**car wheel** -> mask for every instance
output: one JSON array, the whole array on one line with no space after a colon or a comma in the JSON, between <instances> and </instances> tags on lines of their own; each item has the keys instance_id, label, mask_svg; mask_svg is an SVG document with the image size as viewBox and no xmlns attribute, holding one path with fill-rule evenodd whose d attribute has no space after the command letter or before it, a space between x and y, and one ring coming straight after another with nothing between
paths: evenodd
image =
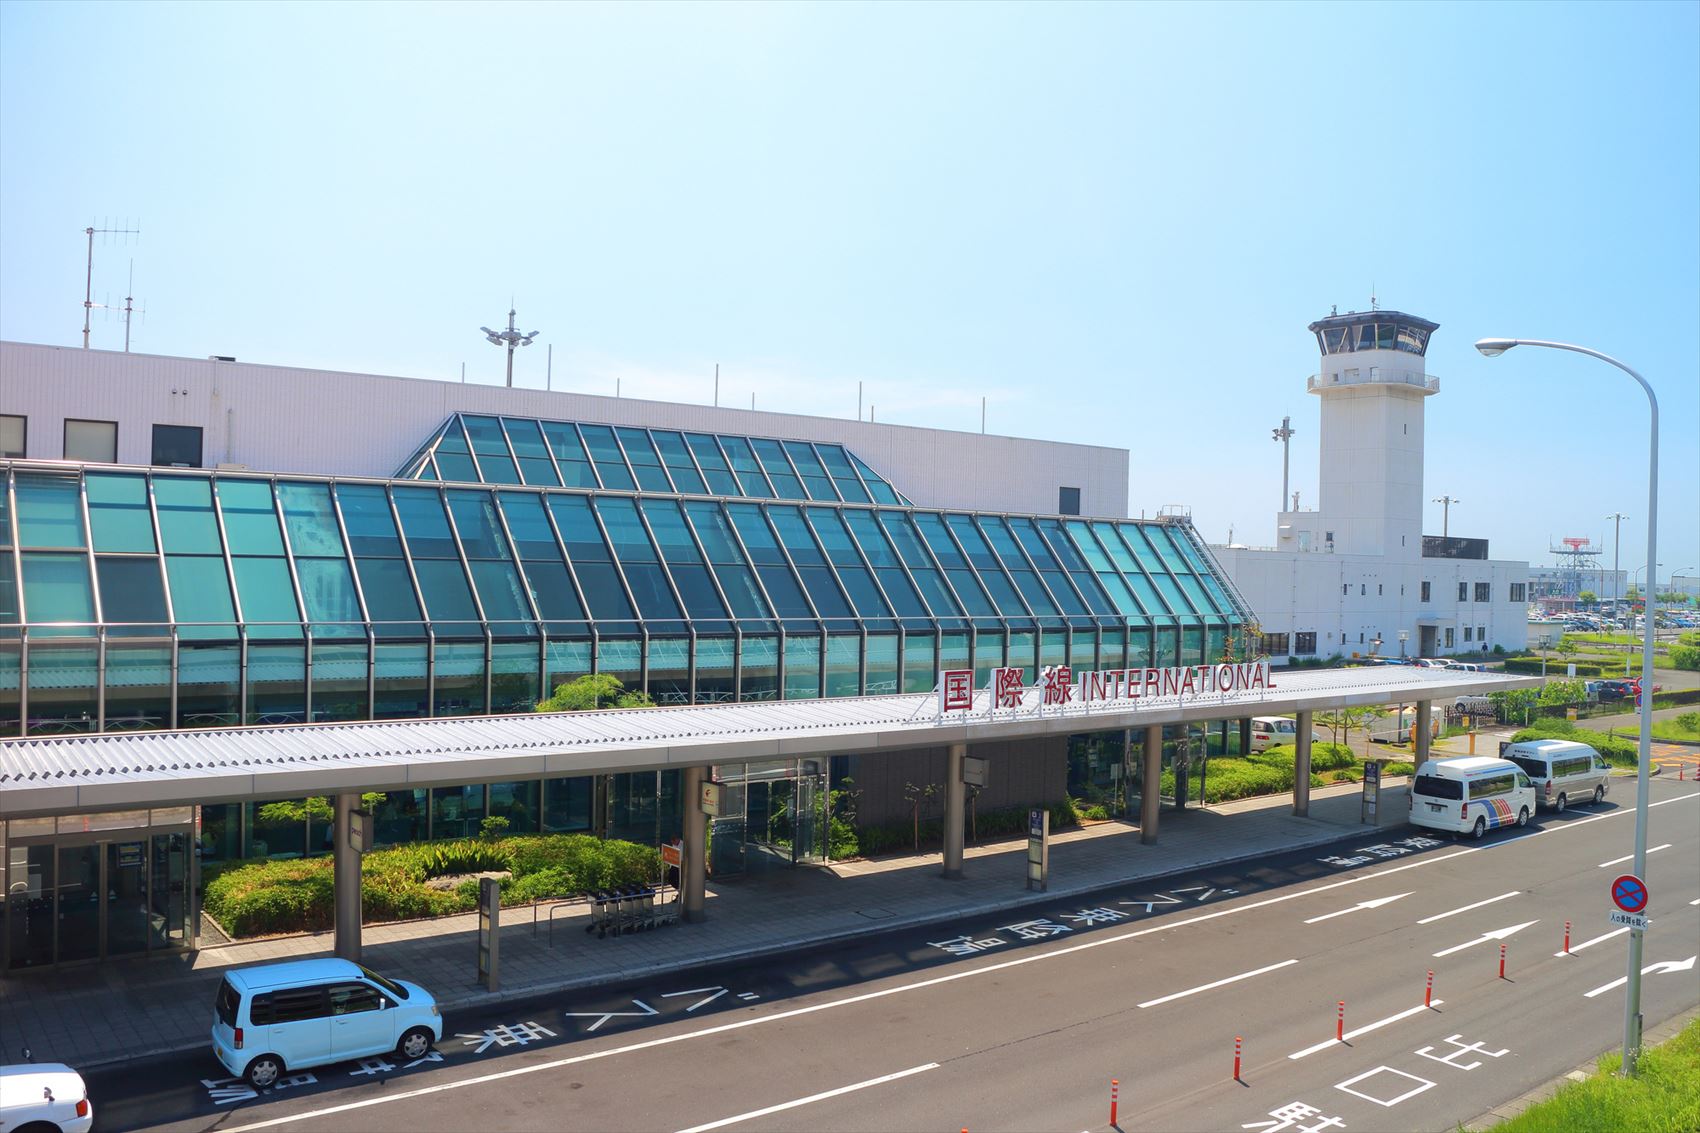
<instances>
[{"instance_id":1,"label":"car wheel","mask_svg":"<svg viewBox=\"0 0 1700 1133\"><path fill-rule=\"evenodd\" d=\"M1601 785L1596 787L1594 794L1594 803L1597 805L1601 803L1605 796L1605 787Z\"/></svg>"},{"instance_id":2,"label":"car wheel","mask_svg":"<svg viewBox=\"0 0 1700 1133\"><path fill-rule=\"evenodd\" d=\"M1520 809L1517 821L1517 826L1521 828L1527 826L1529 819L1529 809L1525 807Z\"/></svg>"},{"instance_id":3,"label":"car wheel","mask_svg":"<svg viewBox=\"0 0 1700 1133\"><path fill-rule=\"evenodd\" d=\"M243 1076L247 1083L257 1090L265 1090L274 1085L283 1074L284 1065L281 1059L273 1054L263 1054L253 1059L245 1069Z\"/></svg>"},{"instance_id":4,"label":"car wheel","mask_svg":"<svg viewBox=\"0 0 1700 1133\"><path fill-rule=\"evenodd\" d=\"M1560 792L1555 803L1555 813L1563 813L1567 807L1567 795Z\"/></svg>"},{"instance_id":5,"label":"car wheel","mask_svg":"<svg viewBox=\"0 0 1700 1133\"><path fill-rule=\"evenodd\" d=\"M1479 840L1485 836L1486 830L1486 826L1485 817L1479 816L1474 825L1472 835L1474 839Z\"/></svg>"},{"instance_id":6,"label":"car wheel","mask_svg":"<svg viewBox=\"0 0 1700 1133\"><path fill-rule=\"evenodd\" d=\"M16 1133L60 1133L59 1126L45 1122L33 1122L17 1128Z\"/></svg>"},{"instance_id":7,"label":"car wheel","mask_svg":"<svg viewBox=\"0 0 1700 1133\"><path fill-rule=\"evenodd\" d=\"M423 1058L430 1050L433 1043L433 1037L430 1031L424 1028L413 1028L404 1033L397 1046L397 1053L408 1060Z\"/></svg>"}]
</instances>

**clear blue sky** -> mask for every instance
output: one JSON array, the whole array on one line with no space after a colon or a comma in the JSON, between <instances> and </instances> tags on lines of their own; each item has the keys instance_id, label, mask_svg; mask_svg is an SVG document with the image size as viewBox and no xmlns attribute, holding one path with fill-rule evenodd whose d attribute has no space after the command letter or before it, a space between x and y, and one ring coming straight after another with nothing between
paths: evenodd
<instances>
[{"instance_id":1,"label":"clear blue sky","mask_svg":"<svg viewBox=\"0 0 1700 1133\"><path fill-rule=\"evenodd\" d=\"M1645 562L1646 401L1628 377L1585 358L1524 349L1489 362L1470 347L1486 334L1564 339L1614 353L1649 376L1663 400L1661 578L1700 559L1700 4L720 5L0 4L0 336L72 346L80 341L85 226L139 217L139 240L96 247L96 298L122 299L129 261L146 308L135 350L450 378L500 382L503 357L475 328L504 321L510 293L539 344L520 354L519 382L542 385L549 342L557 388L707 402L718 361L725 403L854 417L860 380L879 420L977 430L982 395L995 431L1131 448L1133 511L1185 503L1208 538L1272 543L1281 461L1269 429L1293 415L1295 487L1316 504L1317 404L1303 389L1318 360L1308 321L1378 301L1440 322L1427 360L1443 391L1428 401L1427 496L1455 495L1452 532L1491 538L1494 555L1549 563L1548 543L1581 535L1612 541L1608 512L1624 512L1623 569ZM96 321L95 345L122 348L121 322Z\"/></svg>"}]
</instances>

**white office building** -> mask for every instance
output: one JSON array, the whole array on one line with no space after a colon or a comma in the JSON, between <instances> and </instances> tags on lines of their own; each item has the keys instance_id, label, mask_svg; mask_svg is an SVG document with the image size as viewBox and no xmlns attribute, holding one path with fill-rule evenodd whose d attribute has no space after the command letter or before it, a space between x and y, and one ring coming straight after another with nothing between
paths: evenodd
<instances>
[{"instance_id":1,"label":"white office building","mask_svg":"<svg viewBox=\"0 0 1700 1133\"><path fill-rule=\"evenodd\" d=\"M1265 651L1278 658L1439 656L1525 647L1528 563L1489 559L1487 539L1423 535L1424 401L1439 392L1439 380L1424 371L1428 339L1439 324L1392 310L1333 314L1310 325L1321 351L1321 371L1308 377L1307 390L1320 399L1320 468L1318 508L1278 512L1274 546L1212 545L1212 549L1258 617Z\"/></svg>"}]
</instances>

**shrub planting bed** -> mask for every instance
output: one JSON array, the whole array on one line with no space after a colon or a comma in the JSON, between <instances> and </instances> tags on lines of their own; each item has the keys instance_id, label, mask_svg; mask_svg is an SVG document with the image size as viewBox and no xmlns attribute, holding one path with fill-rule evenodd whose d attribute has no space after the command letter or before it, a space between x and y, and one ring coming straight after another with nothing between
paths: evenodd
<instances>
[{"instance_id":1,"label":"shrub planting bed","mask_svg":"<svg viewBox=\"0 0 1700 1133\"><path fill-rule=\"evenodd\" d=\"M430 878L486 872L510 872L501 885L504 906L577 896L596 889L656 879L659 875L659 852L647 846L578 833L409 844L366 854L362 864L362 904L364 921L371 923L466 912L476 908L478 884L471 879L450 890L430 889L425 884ZM203 909L234 938L327 929L334 925L333 859L328 856L286 861L239 861L207 869Z\"/></svg>"}]
</instances>

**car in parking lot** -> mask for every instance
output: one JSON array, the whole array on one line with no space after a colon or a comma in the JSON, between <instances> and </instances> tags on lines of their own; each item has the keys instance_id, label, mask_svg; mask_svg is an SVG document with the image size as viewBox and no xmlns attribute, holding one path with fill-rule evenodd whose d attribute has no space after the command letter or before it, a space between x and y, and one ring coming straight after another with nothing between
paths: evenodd
<instances>
[{"instance_id":1,"label":"car in parking lot","mask_svg":"<svg viewBox=\"0 0 1700 1133\"><path fill-rule=\"evenodd\" d=\"M257 1089L269 1088L290 1071L391 1053L409 1060L423 1058L443 1035L440 1011L432 995L417 984L388 978L343 959L312 959L236 969L225 974L216 991L211 1036L214 1055L225 1068Z\"/></svg>"},{"instance_id":2,"label":"car in parking lot","mask_svg":"<svg viewBox=\"0 0 1700 1133\"><path fill-rule=\"evenodd\" d=\"M93 1127L93 1109L84 1083L77 1071L62 1063L26 1063L0 1066L0 1130L11 1133L86 1133Z\"/></svg>"}]
</instances>

